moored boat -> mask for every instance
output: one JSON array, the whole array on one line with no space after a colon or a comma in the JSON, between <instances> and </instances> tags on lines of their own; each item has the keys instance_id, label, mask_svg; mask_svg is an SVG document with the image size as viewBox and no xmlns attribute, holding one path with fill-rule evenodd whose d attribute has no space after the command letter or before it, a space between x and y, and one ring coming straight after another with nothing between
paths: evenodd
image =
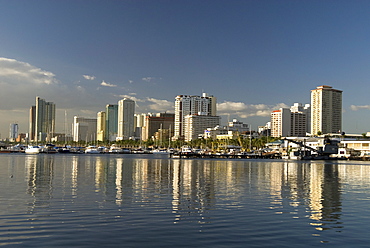
<instances>
[{"instance_id":1,"label":"moored boat","mask_svg":"<svg viewBox=\"0 0 370 248\"><path fill-rule=\"evenodd\" d=\"M40 152L40 147L38 146L29 146L25 149L25 153L30 154L39 154Z\"/></svg>"}]
</instances>

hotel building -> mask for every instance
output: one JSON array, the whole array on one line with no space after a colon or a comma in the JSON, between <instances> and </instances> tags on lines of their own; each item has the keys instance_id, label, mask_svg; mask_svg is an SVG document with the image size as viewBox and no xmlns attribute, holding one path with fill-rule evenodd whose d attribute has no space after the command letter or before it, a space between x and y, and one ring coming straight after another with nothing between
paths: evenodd
<instances>
[{"instance_id":1,"label":"hotel building","mask_svg":"<svg viewBox=\"0 0 370 248\"><path fill-rule=\"evenodd\" d=\"M175 116L174 139L183 139L185 135L185 117L188 115L211 116L216 116L216 97L208 95L207 93L203 93L202 96L178 95L175 99Z\"/></svg>"},{"instance_id":2,"label":"hotel building","mask_svg":"<svg viewBox=\"0 0 370 248\"><path fill-rule=\"evenodd\" d=\"M342 91L334 89L330 86L322 85L311 91L311 135L317 135L320 131L322 134L333 133L337 133L342 131Z\"/></svg>"}]
</instances>

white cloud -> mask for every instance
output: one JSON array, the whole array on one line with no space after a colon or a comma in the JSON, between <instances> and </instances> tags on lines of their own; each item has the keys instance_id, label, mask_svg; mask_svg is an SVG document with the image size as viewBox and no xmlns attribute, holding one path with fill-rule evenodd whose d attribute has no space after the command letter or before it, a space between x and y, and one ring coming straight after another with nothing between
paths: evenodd
<instances>
[{"instance_id":1,"label":"white cloud","mask_svg":"<svg viewBox=\"0 0 370 248\"><path fill-rule=\"evenodd\" d=\"M0 82L3 84L13 84L11 85L18 84L16 85L23 84L25 81L28 84L42 85L47 84L45 85L57 84L58 82L56 79L54 74L31 65L28 63L2 57L0 57Z\"/></svg>"},{"instance_id":2,"label":"white cloud","mask_svg":"<svg viewBox=\"0 0 370 248\"><path fill-rule=\"evenodd\" d=\"M83 75L83 77L87 80L95 80L96 77L94 76L87 75Z\"/></svg>"},{"instance_id":3,"label":"white cloud","mask_svg":"<svg viewBox=\"0 0 370 248\"><path fill-rule=\"evenodd\" d=\"M225 101L217 104L217 111L218 115L224 116L227 115L231 115L238 116L242 118L245 118L253 116L267 117L270 116L271 112L274 110L281 108L285 108L289 107L284 103L280 103L275 105L257 104L246 104L242 102L237 102Z\"/></svg>"},{"instance_id":4,"label":"white cloud","mask_svg":"<svg viewBox=\"0 0 370 248\"><path fill-rule=\"evenodd\" d=\"M112 87L117 87L117 85L111 84L104 81L102 81L101 85L100 83L101 86Z\"/></svg>"},{"instance_id":5,"label":"white cloud","mask_svg":"<svg viewBox=\"0 0 370 248\"><path fill-rule=\"evenodd\" d=\"M169 110L172 111L174 110L174 102L168 101L169 100L164 100L152 98L147 98L147 101L153 103L148 105L148 108L151 110L159 112L165 112Z\"/></svg>"},{"instance_id":6,"label":"white cloud","mask_svg":"<svg viewBox=\"0 0 370 248\"><path fill-rule=\"evenodd\" d=\"M369 109L370 111L370 105L352 105L350 106L351 110L356 111L360 110L361 109Z\"/></svg>"},{"instance_id":7,"label":"white cloud","mask_svg":"<svg viewBox=\"0 0 370 248\"><path fill-rule=\"evenodd\" d=\"M150 82L155 78L153 77L146 77L142 78L143 81Z\"/></svg>"},{"instance_id":8,"label":"white cloud","mask_svg":"<svg viewBox=\"0 0 370 248\"><path fill-rule=\"evenodd\" d=\"M132 80L128 80L131 85L134 81Z\"/></svg>"}]
</instances>

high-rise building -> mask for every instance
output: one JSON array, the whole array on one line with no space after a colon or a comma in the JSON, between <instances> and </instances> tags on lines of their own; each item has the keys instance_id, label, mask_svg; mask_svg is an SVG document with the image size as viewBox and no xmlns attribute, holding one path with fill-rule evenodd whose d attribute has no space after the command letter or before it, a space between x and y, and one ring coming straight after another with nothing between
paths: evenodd
<instances>
[{"instance_id":1,"label":"high-rise building","mask_svg":"<svg viewBox=\"0 0 370 248\"><path fill-rule=\"evenodd\" d=\"M102 111L97 113L97 140L100 141L105 141L106 139L106 112Z\"/></svg>"},{"instance_id":2,"label":"high-rise building","mask_svg":"<svg viewBox=\"0 0 370 248\"><path fill-rule=\"evenodd\" d=\"M134 125L135 103L132 99L124 98L118 102L118 135L117 139L120 140L126 140L131 138L134 137L134 132L135 130Z\"/></svg>"},{"instance_id":3,"label":"high-rise building","mask_svg":"<svg viewBox=\"0 0 370 248\"><path fill-rule=\"evenodd\" d=\"M286 108L281 108L278 110L274 110L271 114L271 136L274 137L290 136L291 126L291 114L290 109Z\"/></svg>"},{"instance_id":4,"label":"high-rise building","mask_svg":"<svg viewBox=\"0 0 370 248\"><path fill-rule=\"evenodd\" d=\"M17 140L18 136L18 124L16 123L11 123L10 126L9 134L9 138L11 141L15 141L16 138Z\"/></svg>"},{"instance_id":5,"label":"high-rise building","mask_svg":"<svg viewBox=\"0 0 370 248\"><path fill-rule=\"evenodd\" d=\"M271 115L271 136L276 137L297 136L302 137L306 136L307 132L309 131L308 128L310 106L308 103L304 106L300 103L295 103L290 109L286 108L281 108L272 112Z\"/></svg>"},{"instance_id":6,"label":"high-rise building","mask_svg":"<svg viewBox=\"0 0 370 248\"><path fill-rule=\"evenodd\" d=\"M147 140L151 138L159 129L164 130L169 130L168 134L173 134L174 122L174 116L176 115L169 113L159 113L155 115L147 115L146 118L145 122L145 126L142 127L142 140Z\"/></svg>"},{"instance_id":7,"label":"high-rise building","mask_svg":"<svg viewBox=\"0 0 370 248\"><path fill-rule=\"evenodd\" d=\"M185 128L185 141L190 141L196 139L198 139L200 135L203 135L205 130L207 130L207 128L213 128L219 125L220 123L220 117L218 116L202 115L186 115L185 118L184 124Z\"/></svg>"},{"instance_id":8,"label":"high-rise building","mask_svg":"<svg viewBox=\"0 0 370 248\"><path fill-rule=\"evenodd\" d=\"M74 116L73 129L73 141L77 142L82 141L91 142L96 140L97 132L96 134L97 128L97 119L91 118L86 118L82 117Z\"/></svg>"},{"instance_id":9,"label":"high-rise building","mask_svg":"<svg viewBox=\"0 0 370 248\"><path fill-rule=\"evenodd\" d=\"M105 135L106 135L105 139L111 141L115 141L118 134L118 105L116 104L107 104L106 107L106 128Z\"/></svg>"},{"instance_id":10,"label":"high-rise building","mask_svg":"<svg viewBox=\"0 0 370 248\"><path fill-rule=\"evenodd\" d=\"M36 99L36 105L31 107L30 112L30 126L29 130L30 134L30 139L36 141L41 141L50 140L52 136L55 132L55 104L51 102L47 102L43 99L37 96Z\"/></svg>"},{"instance_id":11,"label":"high-rise building","mask_svg":"<svg viewBox=\"0 0 370 248\"><path fill-rule=\"evenodd\" d=\"M311 135L316 135L319 133L325 134L330 133L337 133L342 131L342 91L340 90L334 89L330 86L322 85L311 91Z\"/></svg>"},{"instance_id":12,"label":"high-rise building","mask_svg":"<svg viewBox=\"0 0 370 248\"><path fill-rule=\"evenodd\" d=\"M174 135L175 139L179 139L184 138L185 132L185 126L184 124L185 116L190 115L217 116L216 103L216 97L208 95L207 93L203 93L202 96L178 95L175 99L175 120Z\"/></svg>"}]
</instances>

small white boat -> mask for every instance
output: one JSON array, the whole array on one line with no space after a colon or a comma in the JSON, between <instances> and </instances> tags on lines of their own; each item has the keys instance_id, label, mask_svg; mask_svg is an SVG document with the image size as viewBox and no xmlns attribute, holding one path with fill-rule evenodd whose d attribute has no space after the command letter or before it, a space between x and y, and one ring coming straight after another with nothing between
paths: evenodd
<instances>
[{"instance_id":1,"label":"small white boat","mask_svg":"<svg viewBox=\"0 0 370 248\"><path fill-rule=\"evenodd\" d=\"M25 153L30 154L39 154L40 152L40 147L38 146L29 146L25 149Z\"/></svg>"},{"instance_id":2,"label":"small white boat","mask_svg":"<svg viewBox=\"0 0 370 248\"><path fill-rule=\"evenodd\" d=\"M85 149L85 153L92 154L96 154L101 153L101 152L98 147L94 146L89 146Z\"/></svg>"}]
</instances>

